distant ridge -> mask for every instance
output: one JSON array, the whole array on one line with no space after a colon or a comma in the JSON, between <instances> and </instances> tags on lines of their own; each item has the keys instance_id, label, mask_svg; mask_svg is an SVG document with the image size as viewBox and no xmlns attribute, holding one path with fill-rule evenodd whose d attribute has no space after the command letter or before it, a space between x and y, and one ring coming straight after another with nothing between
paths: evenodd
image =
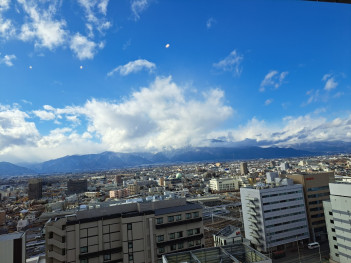
<instances>
[{"instance_id":1,"label":"distant ridge","mask_svg":"<svg viewBox=\"0 0 351 263\"><path fill-rule=\"evenodd\" d=\"M255 147L244 147L240 148L226 147L191 147L187 148L172 150L156 153L126 153L104 152L99 154L77 155L67 156L37 164L27 164L23 167L8 163L0 163L0 176L35 174L77 173L82 172L96 171L150 165L175 164L177 163L198 162L225 161L236 160L254 159L265 158L263 159L297 157L317 155L317 153L302 150L298 150L291 148L285 148L271 147L267 148Z\"/></svg>"}]
</instances>

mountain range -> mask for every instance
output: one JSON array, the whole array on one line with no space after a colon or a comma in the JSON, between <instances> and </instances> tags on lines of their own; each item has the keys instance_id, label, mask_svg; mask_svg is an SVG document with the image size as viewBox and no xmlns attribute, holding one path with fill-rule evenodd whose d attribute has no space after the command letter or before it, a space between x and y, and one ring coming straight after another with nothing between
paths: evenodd
<instances>
[{"instance_id":1,"label":"mountain range","mask_svg":"<svg viewBox=\"0 0 351 263\"><path fill-rule=\"evenodd\" d=\"M138 153L127 153L105 152L98 154L76 155L68 156L35 164L16 165L5 162L0 162L0 176L28 175L41 174L73 173L105 170L140 166L170 164L192 162L221 161L235 160L256 159L262 158L266 159L275 158L279 158L298 157L316 155L314 152L289 148L267 147L269 148L255 147L244 147L240 148L226 147L191 147L175 150L171 150L155 153L148 153L144 152Z\"/></svg>"}]
</instances>

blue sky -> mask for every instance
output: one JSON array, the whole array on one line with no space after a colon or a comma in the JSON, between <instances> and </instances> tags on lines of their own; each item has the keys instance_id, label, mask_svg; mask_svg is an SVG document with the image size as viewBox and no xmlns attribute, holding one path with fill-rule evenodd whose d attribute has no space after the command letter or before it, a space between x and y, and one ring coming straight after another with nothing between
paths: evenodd
<instances>
[{"instance_id":1,"label":"blue sky","mask_svg":"<svg viewBox=\"0 0 351 263\"><path fill-rule=\"evenodd\" d=\"M47 1L1 0L0 5L0 161L23 162L37 162L74 154L98 153L104 151L132 152L137 151L156 151L173 148L214 145L212 139L222 140L220 145L233 144L246 140L258 145L287 147L306 142L341 140L351 141L350 123L351 67L351 5L303 1L243 1L203 1L187 0L167 1L145 0L111 1L107 0Z\"/></svg>"}]
</instances>

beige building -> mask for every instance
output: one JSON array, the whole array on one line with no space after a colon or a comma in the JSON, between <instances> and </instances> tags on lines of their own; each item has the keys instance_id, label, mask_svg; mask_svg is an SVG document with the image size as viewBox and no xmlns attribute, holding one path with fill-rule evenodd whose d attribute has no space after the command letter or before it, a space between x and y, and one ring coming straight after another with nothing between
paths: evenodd
<instances>
[{"instance_id":1,"label":"beige building","mask_svg":"<svg viewBox=\"0 0 351 263\"><path fill-rule=\"evenodd\" d=\"M210 180L210 189L213 191L229 191L238 190L240 186L239 181L239 179L232 177L228 178L214 178Z\"/></svg>"},{"instance_id":2,"label":"beige building","mask_svg":"<svg viewBox=\"0 0 351 263\"><path fill-rule=\"evenodd\" d=\"M136 195L140 193L140 186L136 184L128 184L127 187L129 195Z\"/></svg>"},{"instance_id":3,"label":"beige building","mask_svg":"<svg viewBox=\"0 0 351 263\"><path fill-rule=\"evenodd\" d=\"M184 199L174 199L161 201L124 204L115 206L78 212L74 215L48 222L46 226L46 259L48 263L65 262L71 263L76 262L131 262L136 263L161 262L163 254L195 249L203 247L204 242L202 214L202 207L197 204L189 203Z\"/></svg>"},{"instance_id":4,"label":"beige building","mask_svg":"<svg viewBox=\"0 0 351 263\"><path fill-rule=\"evenodd\" d=\"M326 240L327 238L326 232L327 233L324 213L323 204L323 200L328 200L330 195L329 188L329 183L334 181L334 172L322 172L320 173L292 174L287 175L287 177L293 179L294 183L303 185L304 193L305 197L306 209L309 225L310 236L310 240L313 241Z\"/></svg>"}]
</instances>

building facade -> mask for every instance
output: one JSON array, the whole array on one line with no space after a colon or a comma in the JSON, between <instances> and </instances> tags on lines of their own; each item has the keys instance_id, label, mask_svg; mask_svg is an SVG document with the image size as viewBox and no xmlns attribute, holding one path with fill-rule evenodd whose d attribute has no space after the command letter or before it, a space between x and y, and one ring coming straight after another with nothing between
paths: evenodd
<instances>
[{"instance_id":1,"label":"building facade","mask_svg":"<svg viewBox=\"0 0 351 263\"><path fill-rule=\"evenodd\" d=\"M0 257L1 255L0 262L3 263L25 263L26 261L26 253L25 248L26 250L25 241L25 233L13 233L9 234L6 234L0 235Z\"/></svg>"},{"instance_id":2,"label":"building facade","mask_svg":"<svg viewBox=\"0 0 351 263\"><path fill-rule=\"evenodd\" d=\"M124 204L105 208L82 211L70 216L46 223L46 259L48 263L65 262L71 263L76 262L121 262L148 263L161 262L163 254L200 248L204 246L202 208L199 204L188 203L185 199L171 199L162 201Z\"/></svg>"},{"instance_id":3,"label":"building facade","mask_svg":"<svg viewBox=\"0 0 351 263\"><path fill-rule=\"evenodd\" d=\"M75 194L87 192L87 185L88 187L87 181L86 179L80 180L73 180L69 179L67 183L67 194Z\"/></svg>"},{"instance_id":4,"label":"building facade","mask_svg":"<svg viewBox=\"0 0 351 263\"><path fill-rule=\"evenodd\" d=\"M283 250L287 246L299 240L309 239L308 223L306 214L303 190L301 185L290 185L275 187L240 188L243 218L245 233L245 237L251 241L259 251L270 252L268 251Z\"/></svg>"},{"instance_id":5,"label":"building facade","mask_svg":"<svg viewBox=\"0 0 351 263\"><path fill-rule=\"evenodd\" d=\"M330 201L325 201L323 202L327 228L327 231L330 249L330 258L335 262L346 263L351 262L351 183L347 183L330 183Z\"/></svg>"},{"instance_id":6,"label":"building facade","mask_svg":"<svg viewBox=\"0 0 351 263\"><path fill-rule=\"evenodd\" d=\"M210 189L213 191L229 191L238 190L239 188L239 180L234 178L214 178L210 180Z\"/></svg>"},{"instance_id":7,"label":"building facade","mask_svg":"<svg viewBox=\"0 0 351 263\"><path fill-rule=\"evenodd\" d=\"M36 199L41 199L42 197L42 181L39 179L30 179L28 183L28 198L31 200Z\"/></svg>"},{"instance_id":8,"label":"building facade","mask_svg":"<svg viewBox=\"0 0 351 263\"><path fill-rule=\"evenodd\" d=\"M248 167L247 162L241 162L240 165L240 171L241 175L245 175L248 174Z\"/></svg>"},{"instance_id":9,"label":"building facade","mask_svg":"<svg viewBox=\"0 0 351 263\"><path fill-rule=\"evenodd\" d=\"M329 199L330 192L329 191L329 182L333 182L334 178L334 172L324 172L322 173L293 174L286 176L292 179L296 184L302 184L304 190L304 194L309 225L310 237L311 242L323 240L326 240L326 228L323 205L323 201Z\"/></svg>"}]
</instances>

